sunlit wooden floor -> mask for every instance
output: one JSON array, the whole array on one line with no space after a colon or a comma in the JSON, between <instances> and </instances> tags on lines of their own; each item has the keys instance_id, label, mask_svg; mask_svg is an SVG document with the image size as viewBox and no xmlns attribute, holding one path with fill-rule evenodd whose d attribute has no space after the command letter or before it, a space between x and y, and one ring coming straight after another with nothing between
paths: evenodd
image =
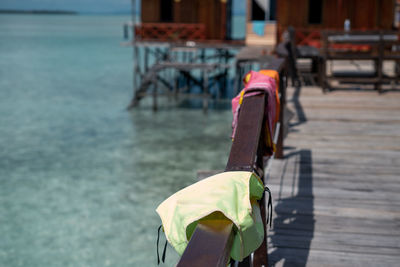
<instances>
[{"instance_id":1,"label":"sunlit wooden floor","mask_svg":"<svg viewBox=\"0 0 400 267\"><path fill-rule=\"evenodd\" d=\"M273 266L400 266L400 90L379 94L375 91L347 90L335 91L324 94L319 87L304 87L300 89L288 88L288 106L296 115L291 121L290 133L285 141L285 160L274 160L267 183L273 193L274 205L273 229L269 231L269 262Z\"/></svg>"}]
</instances>

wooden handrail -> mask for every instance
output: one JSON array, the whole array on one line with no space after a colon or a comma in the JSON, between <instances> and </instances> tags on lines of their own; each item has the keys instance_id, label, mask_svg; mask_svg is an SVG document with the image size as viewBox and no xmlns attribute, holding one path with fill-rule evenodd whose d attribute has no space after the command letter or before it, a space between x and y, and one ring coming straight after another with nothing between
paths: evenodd
<instances>
[{"instance_id":1,"label":"wooden handrail","mask_svg":"<svg viewBox=\"0 0 400 267\"><path fill-rule=\"evenodd\" d=\"M165 40L163 41L172 40L206 40L205 25L200 23L142 23L134 26L135 38L143 40Z\"/></svg>"},{"instance_id":2,"label":"wooden handrail","mask_svg":"<svg viewBox=\"0 0 400 267\"><path fill-rule=\"evenodd\" d=\"M208 220L200 221L183 255L182 256L180 261L177 265L177 267L192 266L190 267L218 266L225 267L229 261L233 238L233 223L227 219L225 220Z\"/></svg>"},{"instance_id":3,"label":"wooden handrail","mask_svg":"<svg viewBox=\"0 0 400 267\"><path fill-rule=\"evenodd\" d=\"M261 137L266 99L266 95L262 94L249 97L244 99L239 116L238 122L238 126L233 143L232 144L228 162L225 171L253 171L255 168L255 161Z\"/></svg>"},{"instance_id":4,"label":"wooden handrail","mask_svg":"<svg viewBox=\"0 0 400 267\"><path fill-rule=\"evenodd\" d=\"M242 105L238 120L238 125L225 171L253 171L263 178L264 160L265 148L264 144L265 110L265 105L268 105L268 99L266 94L262 94L245 98ZM199 222L177 266L182 267L194 267L199 266L214 267L226 267L230 258L230 254L233 238L233 224L230 220L210 221L205 220ZM268 64L268 69L277 70L280 74L280 88L281 110L284 109L286 91L286 83L284 77L286 74L285 59L276 59ZM253 259L253 266L268 266L267 243L267 233L265 230L265 236L262 245L255 251ZM261 215L265 226L266 220L264 198L260 202ZM282 153L283 140L284 133L280 133L277 150ZM250 266L250 261L247 257L239 266ZM283 113L282 111L280 121L284 122Z\"/></svg>"}]
</instances>

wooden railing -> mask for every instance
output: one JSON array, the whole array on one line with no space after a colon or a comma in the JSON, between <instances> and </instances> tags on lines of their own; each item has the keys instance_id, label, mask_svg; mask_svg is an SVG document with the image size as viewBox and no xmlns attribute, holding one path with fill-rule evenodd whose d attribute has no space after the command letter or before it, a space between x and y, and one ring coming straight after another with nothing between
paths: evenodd
<instances>
[{"instance_id":1,"label":"wooden railing","mask_svg":"<svg viewBox=\"0 0 400 267\"><path fill-rule=\"evenodd\" d=\"M173 23L142 23L134 27L136 39L141 40L148 40L167 41L190 40L205 40L206 36L205 31L205 24Z\"/></svg>"},{"instance_id":2,"label":"wooden railing","mask_svg":"<svg viewBox=\"0 0 400 267\"><path fill-rule=\"evenodd\" d=\"M267 95L263 94L245 98L242 105L238 121L238 126L225 171L249 171L256 172L260 177L264 177L265 151L264 138L265 130L265 107L268 103ZM217 266L226 267L230 258L230 254L233 238L233 224L230 220L211 221L204 220L199 222L177 266L180 267L212 267ZM252 260L248 257L241 262L238 266L268 266L266 219L265 199L260 200L261 215L265 226L265 235L263 243L254 253ZM272 69L280 72L280 99L281 103L280 116L280 122L282 126L285 123L284 112L286 101L286 60L277 58L268 63L266 69ZM280 130L279 135L276 156L283 157L283 145L284 131ZM287 127L279 127L284 130Z\"/></svg>"},{"instance_id":3,"label":"wooden railing","mask_svg":"<svg viewBox=\"0 0 400 267\"><path fill-rule=\"evenodd\" d=\"M333 32L336 31L343 31L343 27L333 28L327 28L315 27L317 28L310 27L306 28L296 27L295 36L295 44L299 46L312 46L318 48L323 48L323 31L329 31ZM291 26L287 27L279 26L277 30L277 39L279 42L283 41L283 33ZM376 28L371 29L363 28L352 28L352 31L361 32L365 32L365 33L373 31L379 32L381 30ZM363 50L366 47L356 45L351 46L352 49L359 49ZM397 34L400 34L400 30L397 30Z\"/></svg>"}]
</instances>

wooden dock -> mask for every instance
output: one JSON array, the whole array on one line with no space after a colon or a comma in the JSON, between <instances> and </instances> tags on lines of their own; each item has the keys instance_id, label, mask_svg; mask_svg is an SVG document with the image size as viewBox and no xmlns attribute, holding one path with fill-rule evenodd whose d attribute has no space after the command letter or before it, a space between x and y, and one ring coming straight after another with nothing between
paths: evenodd
<instances>
[{"instance_id":1,"label":"wooden dock","mask_svg":"<svg viewBox=\"0 0 400 267\"><path fill-rule=\"evenodd\" d=\"M335 91L323 94L319 87L304 87L300 89L288 88L288 106L296 115L292 120L289 134L285 140L285 159L273 161L267 183L273 194L274 202L274 217L272 230L269 231L269 261L271 266L400 266L400 91L379 94L375 91Z\"/></svg>"}]
</instances>

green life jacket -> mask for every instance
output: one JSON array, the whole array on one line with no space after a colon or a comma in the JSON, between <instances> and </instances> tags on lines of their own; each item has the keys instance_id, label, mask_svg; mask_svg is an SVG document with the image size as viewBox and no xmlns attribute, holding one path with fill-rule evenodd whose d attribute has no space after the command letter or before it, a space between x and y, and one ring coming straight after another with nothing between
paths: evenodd
<instances>
[{"instance_id":1,"label":"green life jacket","mask_svg":"<svg viewBox=\"0 0 400 267\"><path fill-rule=\"evenodd\" d=\"M260 210L257 200L261 199L263 195L264 189L263 183L257 175L251 172L239 171L221 173L204 179L177 192L160 204L156 210L160 217L167 240L181 256L182 255L196 227L199 220L205 217L215 216L217 217L222 215L234 223L234 239L230 257L235 260L241 261L260 246L264 238L264 226L261 219Z\"/></svg>"}]
</instances>

